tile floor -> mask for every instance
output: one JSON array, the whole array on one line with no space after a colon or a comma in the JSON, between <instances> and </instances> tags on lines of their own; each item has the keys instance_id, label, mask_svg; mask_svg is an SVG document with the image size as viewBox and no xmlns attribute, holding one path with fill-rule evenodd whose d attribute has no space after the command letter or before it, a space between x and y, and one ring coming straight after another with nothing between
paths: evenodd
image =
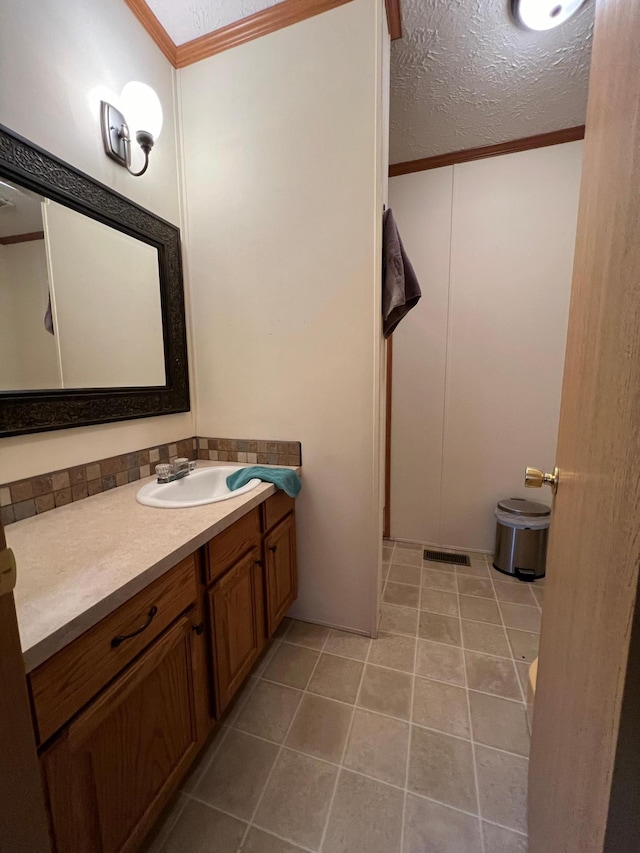
<instances>
[{"instance_id":1,"label":"tile floor","mask_svg":"<svg viewBox=\"0 0 640 853\"><path fill-rule=\"evenodd\" d=\"M537 654L544 581L529 586L496 573L483 555L473 555L470 568L423 562L421 546L385 544L385 576L380 635L377 640L286 619L274 643L249 680L233 710L186 783L151 844L152 853L300 853L526 853L526 790L529 740L525 708L527 665Z\"/></svg>"}]
</instances>

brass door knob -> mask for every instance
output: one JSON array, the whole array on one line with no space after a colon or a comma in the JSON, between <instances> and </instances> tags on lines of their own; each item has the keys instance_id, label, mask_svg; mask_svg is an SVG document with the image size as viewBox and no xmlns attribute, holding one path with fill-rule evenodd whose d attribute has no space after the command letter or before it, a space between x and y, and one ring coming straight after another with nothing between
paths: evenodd
<instances>
[{"instance_id":1,"label":"brass door knob","mask_svg":"<svg viewBox=\"0 0 640 853\"><path fill-rule=\"evenodd\" d=\"M527 467L525 473L525 487L530 488L539 488L544 484L550 485L554 494L557 490L559 475L559 471L556 465L552 474L545 473L541 470L536 468Z\"/></svg>"}]
</instances>

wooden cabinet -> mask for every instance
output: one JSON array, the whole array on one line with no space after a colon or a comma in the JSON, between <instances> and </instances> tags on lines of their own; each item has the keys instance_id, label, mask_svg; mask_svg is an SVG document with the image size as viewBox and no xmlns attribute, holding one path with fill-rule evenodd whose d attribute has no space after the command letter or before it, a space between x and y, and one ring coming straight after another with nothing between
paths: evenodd
<instances>
[{"instance_id":1,"label":"wooden cabinet","mask_svg":"<svg viewBox=\"0 0 640 853\"><path fill-rule=\"evenodd\" d=\"M207 593L212 632L216 697L216 708L218 715L222 713L241 685L264 646L264 634L262 612L262 564L258 550L254 548L249 554L235 563Z\"/></svg>"},{"instance_id":2,"label":"wooden cabinet","mask_svg":"<svg viewBox=\"0 0 640 853\"><path fill-rule=\"evenodd\" d=\"M266 608L266 624L268 637L272 636L287 611L297 596L296 544L295 533L295 518L292 512L264 538Z\"/></svg>"},{"instance_id":3,"label":"wooden cabinet","mask_svg":"<svg viewBox=\"0 0 640 853\"><path fill-rule=\"evenodd\" d=\"M136 850L178 786L217 718L223 714L296 596L294 501L279 491L260 506L248 512L196 553L185 559L31 673L29 679L35 728L41 745L40 761L47 789L56 853L128 853Z\"/></svg>"},{"instance_id":4,"label":"wooden cabinet","mask_svg":"<svg viewBox=\"0 0 640 853\"><path fill-rule=\"evenodd\" d=\"M59 853L120 853L136 849L195 756L200 744L198 729L198 692L194 683L193 644L198 637L193 630L193 621L188 614L181 618L163 635L151 644L133 664L71 723L64 733L44 754L42 763L47 785L56 846Z\"/></svg>"}]
</instances>

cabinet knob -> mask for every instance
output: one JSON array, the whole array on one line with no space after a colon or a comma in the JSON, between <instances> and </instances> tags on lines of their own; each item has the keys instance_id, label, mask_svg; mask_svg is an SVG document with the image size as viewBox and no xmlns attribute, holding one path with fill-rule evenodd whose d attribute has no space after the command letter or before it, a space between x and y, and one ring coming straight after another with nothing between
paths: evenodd
<instances>
[{"instance_id":1,"label":"cabinet knob","mask_svg":"<svg viewBox=\"0 0 640 853\"><path fill-rule=\"evenodd\" d=\"M192 629L198 636L202 634L204 630L204 623L202 622L192 626Z\"/></svg>"},{"instance_id":2,"label":"cabinet knob","mask_svg":"<svg viewBox=\"0 0 640 853\"><path fill-rule=\"evenodd\" d=\"M269 546L269 548L268 550L273 553L275 553L277 550L277 546Z\"/></svg>"},{"instance_id":3,"label":"cabinet knob","mask_svg":"<svg viewBox=\"0 0 640 853\"><path fill-rule=\"evenodd\" d=\"M255 561L255 565L262 567L263 563L261 559Z\"/></svg>"}]
</instances>

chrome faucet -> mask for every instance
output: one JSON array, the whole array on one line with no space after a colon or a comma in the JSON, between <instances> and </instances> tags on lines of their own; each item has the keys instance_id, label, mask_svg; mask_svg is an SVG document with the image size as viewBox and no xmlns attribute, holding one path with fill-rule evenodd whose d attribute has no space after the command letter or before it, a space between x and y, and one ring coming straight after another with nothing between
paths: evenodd
<instances>
[{"instance_id":1,"label":"chrome faucet","mask_svg":"<svg viewBox=\"0 0 640 853\"><path fill-rule=\"evenodd\" d=\"M196 468L196 461L191 461L185 457L177 458L173 463L163 463L156 466L155 471L157 478L157 482L160 484L168 483L182 478L187 476Z\"/></svg>"}]
</instances>

